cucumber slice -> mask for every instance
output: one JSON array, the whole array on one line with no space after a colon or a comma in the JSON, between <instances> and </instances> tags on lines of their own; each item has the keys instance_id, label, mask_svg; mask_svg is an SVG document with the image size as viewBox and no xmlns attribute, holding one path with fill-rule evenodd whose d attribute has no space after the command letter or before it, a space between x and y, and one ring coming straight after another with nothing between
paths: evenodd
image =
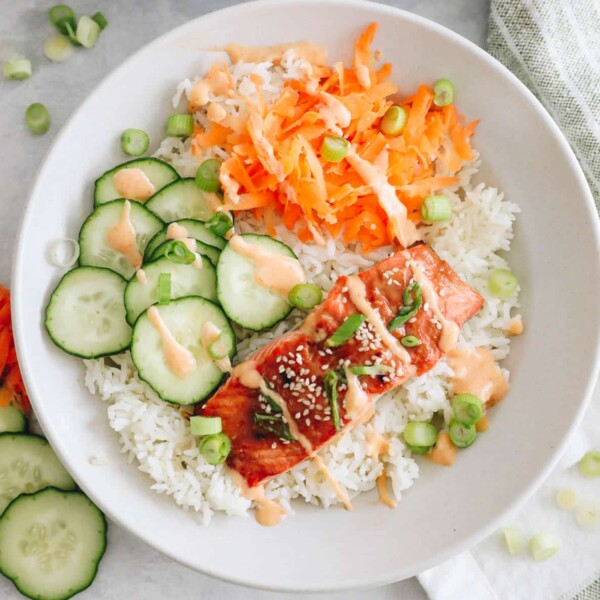
<instances>
[{"instance_id":1,"label":"cucumber slice","mask_svg":"<svg viewBox=\"0 0 600 600\"><path fill-rule=\"evenodd\" d=\"M231 320L248 330L259 331L272 327L288 316L293 308L288 301L269 289L258 285L254 279L254 263L248 258L236 252L229 245L222 251L217 268L217 290L219 301L224 311ZM259 245L276 254L297 258L293 251L286 245L266 235L250 234L245 234L241 236L250 243Z\"/></svg>"},{"instance_id":2,"label":"cucumber slice","mask_svg":"<svg viewBox=\"0 0 600 600\"><path fill-rule=\"evenodd\" d=\"M197 240L196 241L196 252L199 254L208 258L213 266L217 265L220 255L220 250L214 247ZM147 260L154 261L164 256L164 253L171 240L167 240L157 247L151 255L149 255Z\"/></svg>"},{"instance_id":3,"label":"cucumber slice","mask_svg":"<svg viewBox=\"0 0 600 600\"><path fill-rule=\"evenodd\" d=\"M54 486L66 490L72 490L76 488L76 484L61 464L47 441L40 436L21 433L2 433L0 437L0 513L2 513L11 501L22 493L32 493L49 486Z\"/></svg>"},{"instance_id":4,"label":"cucumber slice","mask_svg":"<svg viewBox=\"0 0 600 600\"><path fill-rule=\"evenodd\" d=\"M191 219L205 221L211 218L215 213L207 198L207 194L198 188L193 178L186 178L175 181L153 195L146 203L147 208L166 222L183 219Z\"/></svg>"},{"instance_id":5,"label":"cucumber slice","mask_svg":"<svg viewBox=\"0 0 600 600\"><path fill-rule=\"evenodd\" d=\"M182 378L175 374L169 367L166 361L160 334L150 321L147 311L140 316L134 325L131 355L138 372L139 377L148 383L163 400L177 404L186 405L199 403L209 397L223 380L224 375L208 356L201 342L203 324L209 321L213 323L225 334L231 336L232 344L231 357L235 352L235 337L227 319L219 307L208 300L198 297L185 297L173 301L167 305L157 306L160 316L173 337L194 355L197 365L195 370L189 375Z\"/></svg>"},{"instance_id":6,"label":"cucumber slice","mask_svg":"<svg viewBox=\"0 0 600 600\"><path fill-rule=\"evenodd\" d=\"M216 271L207 258L202 257L202 268L198 268L192 264L187 265L174 263L166 258L160 258L154 262L144 265L143 270L146 277L145 283L141 283L135 276L129 281L125 289L124 297L127 314L127 320L130 324L134 324L140 314L150 306L158 302L159 298L158 281L161 273L169 273L171 277L171 298L174 299L187 296L197 295L216 302Z\"/></svg>"},{"instance_id":7,"label":"cucumber slice","mask_svg":"<svg viewBox=\"0 0 600 600\"><path fill-rule=\"evenodd\" d=\"M125 255L109 246L106 239L107 233L110 228L117 224L121 217L125 200L115 200L99 206L84 222L79 233L80 255L79 264L108 268L128 279L134 274L135 269L128 260ZM131 202L130 220L136 233L136 238L139 252L143 255L149 240L164 226L163 222L138 202Z\"/></svg>"},{"instance_id":8,"label":"cucumber slice","mask_svg":"<svg viewBox=\"0 0 600 600\"><path fill-rule=\"evenodd\" d=\"M203 222L192 219L182 219L174 223L186 228L190 237L217 248L221 250L225 247L227 243L225 239L209 230ZM146 256L150 256L157 247L167 240L167 233L168 225L167 225L151 239L146 248Z\"/></svg>"},{"instance_id":9,"label":"cucumber slice","mask_svg":"<svg viewBox=\"0 0 600 600\"><path fill-rule=\"evenodd\" d=\"M27 427L27 420L23 412L16 407L11 405L0 408L0 433L8 432L17 433L26 431Z\"/></svg>"},{"instance_id":10,"label":"cucumber slice","mask_svg":"<svg viewBox=\"0 0 600 600\"><path fill-rule=\"evenodd\" d=\"M126 282L121 276L111 270L95 267L79 267L65 274L54 291L46 309L45 326L53 342L67 353L84 358L95 358L119 353L127 349L131 341L131 328L126 322L123 298Z\"/></svg>"},{"instance_id":11,"label":"cucumber slice","mask_svg":"<svg viewBox=\"0 0 600 600\"><path fill-rule=\"evenodd\" d=\"M85 495L79 492L67 492L51 487L33 494L22 495L12 502L0 519L0 572L11 580L23 595L38 600L66 600L90 586L96 575L99 563L105 553L107 525L105 517Z\"/></svg>"},{"instance_id":12,"label":"cucumber slice","mask_svg":"<svg viewBox=\"0 0 600 600\"><path fill-rule=\"evenodd\" d=\"M129 161L117 166L101 175L95 182L94 199L95 206L109 202L116 199L120 199L121 195L116 190L113 181L114 175L120 170L128 168L137 168L143 171L154 186L157 192L165 186L179 179L179 176L174 168L170 165L164 162L154 158L141 158Z\"/></svg>"}]
</instances>

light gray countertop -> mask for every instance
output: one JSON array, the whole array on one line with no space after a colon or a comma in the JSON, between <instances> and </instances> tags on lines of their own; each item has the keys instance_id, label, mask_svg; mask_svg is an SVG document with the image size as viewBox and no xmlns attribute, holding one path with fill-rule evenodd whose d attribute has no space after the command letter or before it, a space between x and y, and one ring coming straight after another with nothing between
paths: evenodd
<instances>
[{"instance_id":1,"label":"light gray countertop","mask_svg":"<svg viewBox=\"0 0 600 600\"><path fill-rule=\"evenodd\" d=\"M46 11L54 2L38 0L3 1L0 27L0 59L12 48L33 60L34 77L22 82L0 81L0 180L2 188L0 195L0 283L9 285L13 250L18 225L39 165L58 131L73 111L106 75L133 53L159 35L204 13L235 4L237 0L111 0L80 0L70 3L78 14L92 14L100 9L110 22L97 47L90 51L79 51L65 64L52 64L43 56L42 45L52 34ZM270 600L289 598L300 599L304 596L257 591L231 585L197 574L161 555L112 523L110 528L108 549L94 586L77 597L90 600L157 600L169 599ZM387 0L386 4L395 5L443 24L482 46L485 40L490 0ZM32 136L25 127L24 112L29 103L41 101L49 108L52 119L51 131L43 137ZM373 600L401 599L414 600L426 597L415 578L369 592L368 597ZM365 591L340 594L313 595L314 599L356 599L366 597ZM20 597L9 582L0 577L0 598L9 599Z\"/></svg>"}]
</instances>

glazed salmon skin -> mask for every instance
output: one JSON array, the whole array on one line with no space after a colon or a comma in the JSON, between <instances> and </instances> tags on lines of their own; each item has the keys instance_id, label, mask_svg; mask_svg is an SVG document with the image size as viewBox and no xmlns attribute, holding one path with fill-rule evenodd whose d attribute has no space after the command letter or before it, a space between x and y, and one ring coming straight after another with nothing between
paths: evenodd
<instances>
[{"instance_id":1,"label":"glazed salmon skin","mask_svg":"<svg viewBox=\"0 0 600 600\"><path fill-rule=\"evenodd\" d=\"M418 243L407 249L401 250L355 277L340 277L326 298L305 320L300 329L290 332L275 340L233 369L232 375L219 391L197 410L197 414L221 417L223 432L231 439L231 451L227 460L228 467L239 473L249 487L257 486L295 466L351 427L371 417L377 397L413 376L418 376L430 370L455 344L462 324L479 311L485 300L468 285L426 244ZM339 345L332 345L331 337L349 317L364 321L350 338ZM391 332L388 328L398 314L411 317Z\"/></svg>"}]
</instances>

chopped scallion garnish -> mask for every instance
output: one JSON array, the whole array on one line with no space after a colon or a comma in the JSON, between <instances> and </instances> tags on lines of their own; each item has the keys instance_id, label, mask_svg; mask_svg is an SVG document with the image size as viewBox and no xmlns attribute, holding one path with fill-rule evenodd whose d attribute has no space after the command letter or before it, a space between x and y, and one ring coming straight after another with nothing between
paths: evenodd
<instances>
[{"instance_id":1,"label":"chopped scallion garnish","mask_svg":"<svg viewBox=\"0 0 600 600\"><path fill-rule=\"evenodd\" d=\"M209 465L218 465L224 462L228 455L231 449L231 443L229 438L223 433L216 433L218 434L209 435L201 439L198 446L201 454Z\"/></svg>"},{"instance_id":2,"label":"chopped scallion garnish","mask_svg":"<svg viewBox=\"0 0 600 600\"><path fill-rule=\"evenodd\" d=\"M159 304L168 304L171 299L171 273L160 273L158 281L159 300Z\"/></svg>"},{"instance_id":3,"label":"chopped scallion garnish","mask_svg":"<svg viewBox=\"0 0 600 600\"><path fill-rule=\"evenodd\" d=\"M212 417L200 416L190 416L190 429L193 436L200 436L211 435L221 433L222 429L222 422L219 416Z\"/></svg>"},{"instance_id":4,"label":"chopped scallion garnish","mask_svg":"<svg viewBox=\"0 0 600 600\"><path fill-rule=\"evenodd\" d=\"M148 148L149 144L149 135L144 131L139 129L129 128L124 131L121 135L120 141L123 152L131 156L140 156L144 154Z\"/></svg>"},{"instance_id":5,"label":"chopped scallion garnish","mask_svg":"<svg viewBox=\"0 0 600 600\"><path fill-rule=\"evenodd\" d=\"M167 135L177 137L186 137L192 134L194 125L194 121L192 115L186 114L174 114L169 117L167 124Z\"/></svg>"},{"instance_id":6,"label":"chopped scallion garnish","mask_svg":"<svg viewBox=\"0 0 600 600\"><path fill-rule=\"evenodd\" d=\"M76 32L76 38L79 43L86 48L92 48L97 43L101 30L99 25L92 19L88 16L84 15L78 21Z\"/></svg>"},{"instance_id":7,"label":"chopped scallion garnish","mask_svg":"<svg viewBox=\"0 0 600 600\"><path fill-rule=\"evenodd\" d=\"M412 421L406 425L402 435L406 443L412 447L425 447L429 448L435 444L438 436L438 432L434 425L428 422Z\"/></svg>"},{"instance_id":8,"label":"chopped scallion garnish","mask_svg":"<svg viewBox=\"0 0 600 600\"><path fill-rule=\"evenodd\" d=\"M382 133L389 136L396 136L402 133L408 118L408 111L403 107L394 105L388 109L382 118L380 126Z\"/></svg>"},{"instance_id":9,"label":"chopped scallion garnish","mask_svg":"<svg viewBox=\"0 0 600 600\"><path fill-rule=\"evenodd\" d=\"M208 346L207 350L210 357L215 360L220 360L230 355L233 349L233 341L230 335L224 332L221 332L216 339Z\"/></svg>"},{"instance_id":10,"label":"chopped scallion garnish","mask_svg":"<svg viewBox=\"0 0 600 600\"><path fill-rule=\"evenodd\" d=\"M587 452L579 462L578 465L579 470L582 475L589 478L600 477L600 451L596 450L592 450Z\"/></svg>"},{"instance_id":11,"label":"chopped scallion garnish","mask_svg":"<svg viewBox=\"0 0 600 600\"><path fill-rule=\"evenodd\" d=\"M408 450L410 450L413 454L422 455L427 453L431 450L431 446L414 446L407 443L405 443L406 446Z\"/></svg>"},{"instance_id":12,"label":"chopped scallion garnish","mask_svg":"<svg viewBox=\"0 0 600 600\"><path fill-rule=\"evenodd\" d=\"M454 97L454 87L451 81L447 79L439 79L434 84L434 103L438 106L443 107L452 104Z\"/></svg>"},{"instance_id":13,"label":"chopped scallion garnish","mask_svg":"<svg viewBox=\"0 0 600 600\"><path fill-rule=\"evenodd\" d=\"M386 374L394 371L394 369L387 365L375 364L377 365L362 365L350 366L349 369L350 372L357 376L374 376Z\"/></svg>"},{"instance_id":14,"label":"chopped scallion garnish","mask_svg":"<svg viewBox=\"0 0 600 600\"><path fill-rule=\"evenodd\" d=\"M91 18L97 23L100 28L101 31L105 29L108 24L107 20L101 12L96 12Z\"/></svg>"},{"instance_id":15,"label":"chopped scallion garnish","mask_svg":"<svg viewBox=\"0 0 600 600\"><path fill-rule=\"evenodd\" d=\"M32 67L31 63L28 59L21 57L17 57L3 62L3 75L6 80L22 80L30 77L32 73Z\"/></svg>"},{"instance_id":16,"label":"chopped scallion garnish","mask_svg":"<svg viewBox=\"0 0 600 600\"><path fill-rule=\"evenodd\" d=\"M413 335L409 335L402 337L400 341L403 346L406 347L415 347L420 345L421 343L420 339Z\"/></svg>"},{"instance_id":17,"label":"chopped scallion garnish","mask_svg":"<svg viewBox=\"0 0 600 600\"><path fill-rule=\"evenodd\" d=\"M539 561L546 560L558 552L559 543L557 537L551 533L541 533L532 537L529 541L529 549L534 560Z\"/></svg>"},{"instance_id":18,"label":"chopped scallion garnish","mask_svg":"<svg viewBox=\"0 0 600 600\"><path fill-rule=\"evenodd\" d=\"M196 173L195 178L196 185L202 190L208 192L216 192L220 190L220 179L219 179L222 162L221 160L214 158L210 158L203 161L199 166ZM180 116L191 117L190 115L175 115L171 118ZM191 130L187 133L183 135L189 135ZM179 135L174 133L168 135ZM193 128L193 118L192 120L192 130Z\"/></svg>"},{"instance_id":19,"label":"chopped scallion garnish","mask_svg":"<svg viewBox=\"0 0 600 600\"><path fill-rule=\"evenodd\" d=\"M26 122L30 130L34 133L39 135L44 134L47 132L50 126L50 117L48 111L44 105L40 103L33 103L26 109L25 116Z\"/></svg>"},{"instance_id":20,"label":"chopped scallion garnish","mask_svg":"<svg viewBox=\"0 0 600 600\"><path fill-rule=\"evenodd\" d=\"M452 419L449 424L449 428L448 432L451 442L458 448L465 448L471 445L475 440L477 436L477 431L474 425L466 425L455 419Z\"/></svg>"},{"instance_id":21,"label":"chopped scallion garnish","mask_svg":"<svg viewBox=\"0 0 600 600\"><path fill-rule=\"evenodd\" d=\"M314 284L308 284L304 283L295 285L290 291L288 298L290 304L303 310L309 310L321 302L323 298L322 290Z\"/></svg>"},{"instance_id":22,"label":"chopped scallion garnish","mask_svg":"<svg viewBox=\"0 0 600 600\"><path fill-rule=\"evenodd\" d=\"M215 234L223 237L233 226L233 221L230 215L224 212L218 212L206 222L207 228Z\"/></svg>"},{"instance_id":23,"label":"chopped scallion garnish","mask_svg":"<svg viewBox=\"0 0 600 600\"><path fill-rule=\"evenodd\" d=\"M73 31L76 27L76 19L74 11L69 6L62 4L58 4L49 9L49 17L50 21L60 33L67 35L68 33L68 25Z\"/></svg>"},{"instance_id":24,"label":"chopped scallion garnish","mask_svg":"<svg viewBox=\"0 0 600 600\"><path fill-rule=\"evenodd\" d=\"M564 510L570 510L574 508L577 502L577 494L573 489L569 488L564 488L557 491L555 498L557 506Z\"/></svg>"},{"instance_id":25,"label":"chopped scallion garnish","mask_svg":"<svg viewBox=\"0 0 600 600\"><path fill-rule=\"evenodd\" d=\"M514 274L509 269L495 269L488 278L487 285L489 291L494 297L505 300L511 298L514 294L518 285L518 281Z\"/></svg>"},{"instance_id":26,"label":"chopped scallion garnish","mask_svg":"<svg viewBox=\"0 0 600 600\"><path fill-rule=\"evenodd\" d=\"M73 45L78 47L81 46L81 45L77 38L76 33L76 23L75 25L71 25L71 23L67 22L66 24L65 22L66 35Z\"/></svg>"},{"instance_id":27,"label":"chopped scallion garnish","mask_svg":"<svg viewBox=\"0 0 600 600\"><path fill-rule=\"evenodd\" d=\"M399 311L397 316L392 320L388 326L389 331L393 331L399 328L412 318L418 311L421 307L422 303L422 291L420 285L417 281L414 281L408 285L403 294L403 301L404 305Z\"/></svg>"},{"instance_id":28,"label":"chopped scallion garnish","mask_svg":"<svg viewBox=\"0 0 600 600\"><path fill-rule=\"evenodd\" d=\"M253 423L257 429L273 434L282 439L290 441L295 441L295 438L290 434L288 426L283 420L281 415L266 414L254 413L253 418Z\"/></svg>"},{"instance_id":29,"label":"chopped scallion garnish","mask_svg":"<svg viewBox=\"0 0 600 600\"><path fill-rule=\"evenodd\" d=\"M508 527L503 529L503 536L509 552L512 555L520 554L524 552L525 548L525 541L524 537L519 529L515 527Z\"/></svg>"},{"instance_id":30,"label":"chopped scallion garnish","mask_svg":"<svg viewBox=\"0 0 600 600\"><path fill-rule=\"evenodd\" d=\"M462 393L454 396L452 403L453 413L456 420L463 424L469 426L474 425L482 418L484 411L482 401L475 395L468 393Z\"/></svg>"},{"instance_id":31,"label":"chopped scallion garnish","mask_svg":"<svg viewBox=\"0 0 600 600\"><path fill-rule=\"evenodd\" d=\"M326 339L325 345L331 347L336 347L341 345L353 337L360 327L367 319L364 315L357 313L346 318L345 320L327 340Z\"/></svg>"},{"instance_id":32,"label":"chopped scallion garnish","mask_svg":"<svg viewBox=\"0 0 600 600\"><path fill-rule=\"evenodd\" d=\"M333 370L328 370L324 379L324 389L330 403L332 420L336 431L340 431L342 426L340 417L338 399L338 391L337 387L338 383L338 374Z\"/></svg>"},{"instance_id":33,"label":"chopped scallion garnish","mask_svg":"<svg viewBox=\"0 0 600 600\"><path fill-rule=\"evenodd\" d=\"M64 62L70 58L73 53L73 47L68 38L64 35L57 35L46 41L44 48L44 53L47 58L55 62Z\"/></svg>"},{"instance_id":34,"label":"chopped scallion garnish","mask_svg":"<svg viewBox=\"0 0 600 600\"><path fill-rule=\"evenodd\" d=\"M575 510L575 519L579 527L585 530L593 530L600 527L600 508L595 503L586 502L577 506Z\"/></svg>"},{"instance_id":35,"label":"chopped scallion garnish","mask_svg":"<svg viewBox=\"0 0 600 600\"><path fill-rule=\"evenodd\" d=\"M196 257L195 253L190 250L183 241L177 240L171 240L170 242L164 245L163 254L167 259L173 263L180 264L191 264L195 261Z\"/></svg>"},{"instance_id":36,"label":"chopped scallion garnish","mask_svg":"<svg viewBox=\"0 0 600 600\"><path fill-rule=\"evenodd\" d=\"M449 198L444 195L430 195L425 198L421 206L421 216L424 221L429 223L438 222L444 222L449 221L452 217L452 205Z\"/></svg>"},{"instance_id":37,"label":"chopped scallion garnish","mask_svg":"<svg viewBox=\"0 0 600 600\"><path fill-rule=\"evenodd\" d=\"M325 160L335 163L338 163L345 158L348 153L351 144L345 139L341 137L333 135L326 135L323 140L321 147L321 154Z\"/></svg>"}]
</instances>

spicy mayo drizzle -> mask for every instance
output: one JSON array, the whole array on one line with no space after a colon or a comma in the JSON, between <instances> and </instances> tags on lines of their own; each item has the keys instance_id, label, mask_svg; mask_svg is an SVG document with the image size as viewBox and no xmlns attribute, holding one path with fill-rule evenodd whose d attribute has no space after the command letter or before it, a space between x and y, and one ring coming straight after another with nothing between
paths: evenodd
<instances>
[{"instance_id":1,"label":"spicy mayo drizzle","mask_svg":"<svg viewBox=\"0 0 600 600\"><path fill-rule=\"evenodd\" d=\"M375 463L378 463L382 454L390 454L391 450L391 446L389 440L374 430L370 425L366 432L367 455L372 457ZM377 478L377 487L380 499L382 503L392 508L396 508L396 502L389 493L387 472L384 465L382 472Z\"/></svg>"},{"instance_id":2,"label":"spicy mayo drizzle","mask_svg":"<svg viewBox=\"0 0 600 600\"><path fill-rule=\"evenodd\" d=\"M350 420L354 420L364 413L370 402L369 396L362 387L358 377L348 369L344 369L347 381L347 390L345 396L345 406L346 414Z\"/></svg>"},{"instance_id":3,"label":"spicy mayo drizzle","mask_svg":"<svg viewBox=\"0 0 600 600\"><path fill-rule=\"evenodd\" d=\"M143 259L137 245L136 234L135 230L130 218L131 212L131 205L129 201L125 200L119 220L115 225L107 230L106 235L106 241L109 246L118 252L122 253L133 267L137 269L141 267Z\"/></svg>"},{"instance_id":4,"label":"spicy mayo drizzle","mask_svg":"<svg viewBox=\"0 0 600 600\"><path fill-rule=\"evenodd\" d=\"M117 171L113 177L113 183L116 191L120 197L140 201L144 201L154 194L156 190L154 185L143 171L138 168L127 168Z\"/></svg>"}]
</instances>

